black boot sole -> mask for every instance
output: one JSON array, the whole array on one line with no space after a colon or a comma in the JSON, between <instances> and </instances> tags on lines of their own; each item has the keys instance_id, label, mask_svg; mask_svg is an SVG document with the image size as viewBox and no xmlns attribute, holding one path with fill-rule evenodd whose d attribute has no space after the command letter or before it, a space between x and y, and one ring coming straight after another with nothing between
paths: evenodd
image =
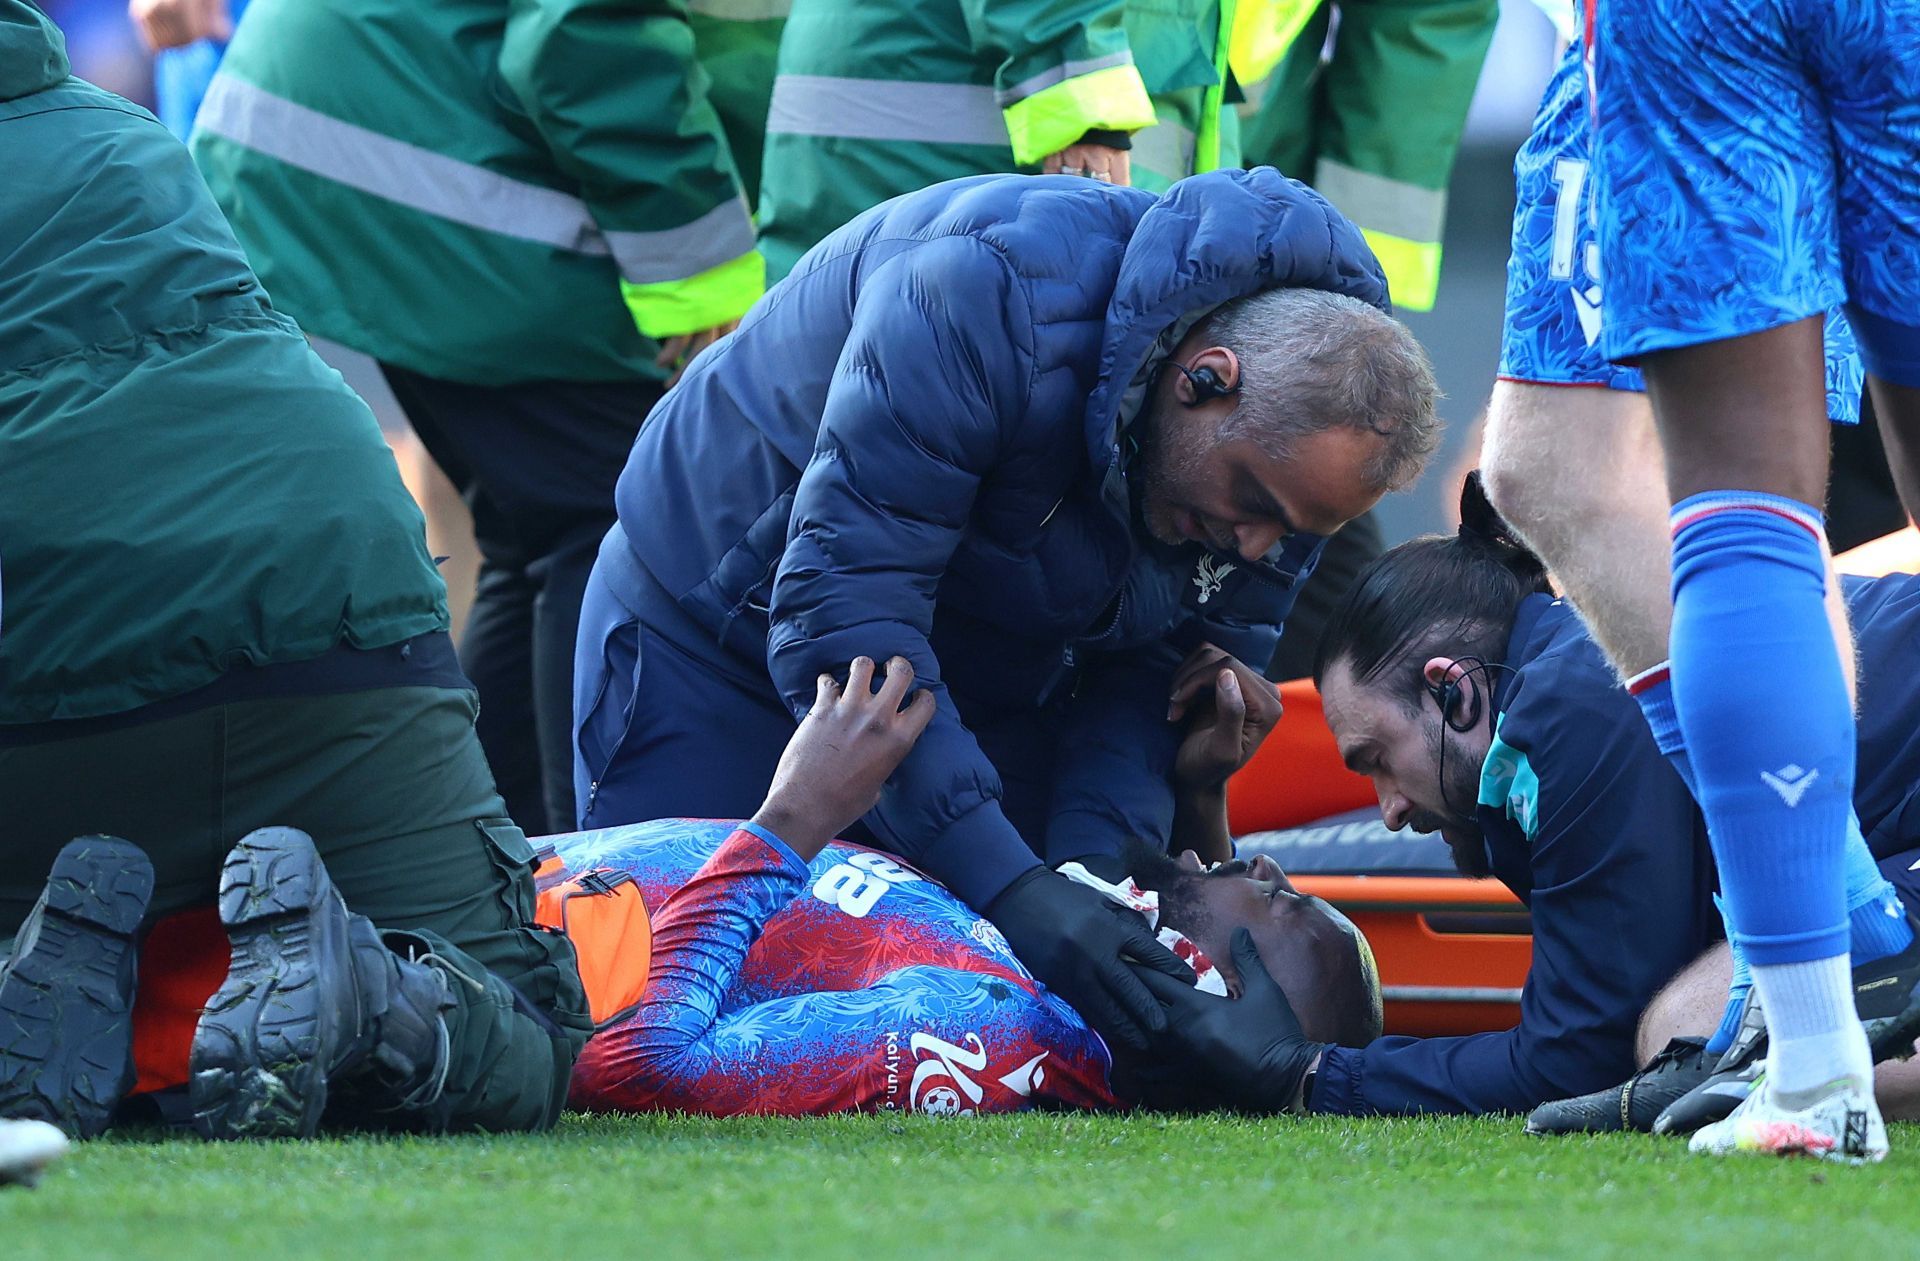
<instances>
[{"instance_id":1,"label":"black boot sole","mask_svg":"<svg viewBox=\"0 0 1920 1261\"><path fill-rule=\"evenodd\" d=\"M327 1101L327 1068L340 1037L341 1020L334 978L347 965L347 912L308 836L291 828L266 828L246 836L229 855L221 876L218 907L232 947L229 974L200 1017L190 1053L190 1095L195 1129L206 1139L308 1138L316 1132Z\"/></svg>"},{"instance_id":2,"label":"black boot sole","mask_svg":"<svg viewBox=\"0 0 1920 1261\"><path fill-rule=\"evenodd\" d=\"M0 1118L45 1120L76 1138L93 1138L106 1130L121 1099L133 1085L132 1020L137 964L136 936L150 903L155 882L151 862L137 846L116 838L95 836L75 839L57 855L45 890L23 924L12 956L0 974Z\"/></svg>"}]
</instances>

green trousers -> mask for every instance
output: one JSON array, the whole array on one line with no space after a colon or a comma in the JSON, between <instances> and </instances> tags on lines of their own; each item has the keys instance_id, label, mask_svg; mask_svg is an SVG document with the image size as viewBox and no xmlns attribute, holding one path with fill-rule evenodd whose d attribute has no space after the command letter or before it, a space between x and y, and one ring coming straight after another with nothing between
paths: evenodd
<instances>
[{"instance_id":1,"label":"green trousers","mask_svg":"<svg viewBox=\"0 0 1920 1261\"><path fill-rule=\"evenodd\" d=\"M149 920L214 903L222 860L239 837L260 826L287 825L309 832L349 907L384 929L417 933L472 984L452 980L451 1059L445 1093L428 1114L392 1118L401 1127L434 1130L536 1131L553 1123L564 1105L572 1062L592 1029L572 947L564 937L534 924L533 848L504 810L473 729L477 706L472 692L399 686L345 694L243 701L113 730L0 749L0 942L11 937L40 893L56 852L77 834L107 833L138 843L152 859L157 883Z\"/></svg>"}]
</instances>

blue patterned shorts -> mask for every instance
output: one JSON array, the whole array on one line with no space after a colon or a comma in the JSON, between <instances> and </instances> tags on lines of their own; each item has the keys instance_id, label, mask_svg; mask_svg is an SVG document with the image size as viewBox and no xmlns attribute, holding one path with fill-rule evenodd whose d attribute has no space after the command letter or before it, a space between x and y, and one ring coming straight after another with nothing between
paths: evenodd
<instances>
[{"instance_id":1,"label":"blue patterned shorts","mask_svg":"<svg viewBox=\"0 0 1920 1261\"><path fill-rule=\"evenodd\" d=\"M1920 328L1913 313L1920 290L1920 0L1603 0L1592 39L1599 251L1607 281L1607 311L1600 347L1613 360L1763 331L1846 305L1869 371L1898 380L1920 366Z\"/></svg>"},{"instance_id":2,"label":"blue patterned shorts","mask_svg":"<svg viewBox=\"0 0 1920 1261\"><path fill-rule=\"evenodd\" d=\"M1602 251L1596 226L1596 184L1592 170L1593 133L1581 43L1577 39L1568 49L1546 91L1531 132L1515 159L1516 193L1500 369L1502 379L1551 385L1590 386L1643 393L1645 386L1637 369L1611 362L1602 351L1601 336L1614 307L1602 308ZM1863 377L1852 332L1837 308L1829 315L1826 332L1829 417L1844 424L1856 422Z\"/></svg>"}]
</instances>

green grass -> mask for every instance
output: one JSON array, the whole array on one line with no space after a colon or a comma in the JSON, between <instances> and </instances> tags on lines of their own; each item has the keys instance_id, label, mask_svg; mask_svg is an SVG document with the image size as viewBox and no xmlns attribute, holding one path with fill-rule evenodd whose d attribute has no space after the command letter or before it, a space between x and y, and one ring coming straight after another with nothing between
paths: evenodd
<instances>
[{"instance_id":1,"label":"green grass","mask_svg":"<svg viewBox=\"0 0 1920 1261\"><path fill-rule=\"evenodd\" d=\"M28 1260L176 1257L207 1261L324 1257L361 1261L451 1261L781 1257L1069 1258L1220 1256L1303 1261L1319 1256L1648 1256L1913 1255L1920 1190L1920 1127L1896 1126L1890 1162L1867 1170L1762 1160L1711 1161L1689 1157L1679 1142L1632 1136L1530 1141L1513 1121L1270 1121L1050 1115L961 1120L853 1116L821 1120L569 1119L551 1136L440 1140L355 1139L272 1146L114 1140L88 1145L50 1173L37 1192L0 1191L0 1257Z\"/></svg>"}]
</instances>

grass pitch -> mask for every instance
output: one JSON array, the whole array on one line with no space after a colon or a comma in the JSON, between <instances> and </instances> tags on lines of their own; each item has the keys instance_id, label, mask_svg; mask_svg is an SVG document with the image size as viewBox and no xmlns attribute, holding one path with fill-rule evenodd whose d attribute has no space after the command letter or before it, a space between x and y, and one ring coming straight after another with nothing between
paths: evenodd
<instances>
[{"instance_id":1,"label":"grass pitch","mask_svg":"<svg viewBox=\"0 0 1920 1261\"><path fill-rule=\"evenodd\" d=\"M1920 1126L1896 1126L1889 1162L1869 1169L1759 1160L1691 1159L1680 1142L1631 1136L1532 1141L1513 1120L1305 1121L1049 1115L952 1120L866 1116L794 1121L571 1117L551 1136L426 1141L361 1138L296 1144L211 1146L188 1140L109 1140L84 1147L50 1173L38 1192L0 1191L0 1255L11 1261L116 1258L343 1258L347 1261L442 1261L807 1257L1097 1258L1214 1256L1301 1261L1317 1256L1488 1257L1673 1255L1686 1258L1913 1254L1920 1189Z\"/></svg>"}]
</instances>

